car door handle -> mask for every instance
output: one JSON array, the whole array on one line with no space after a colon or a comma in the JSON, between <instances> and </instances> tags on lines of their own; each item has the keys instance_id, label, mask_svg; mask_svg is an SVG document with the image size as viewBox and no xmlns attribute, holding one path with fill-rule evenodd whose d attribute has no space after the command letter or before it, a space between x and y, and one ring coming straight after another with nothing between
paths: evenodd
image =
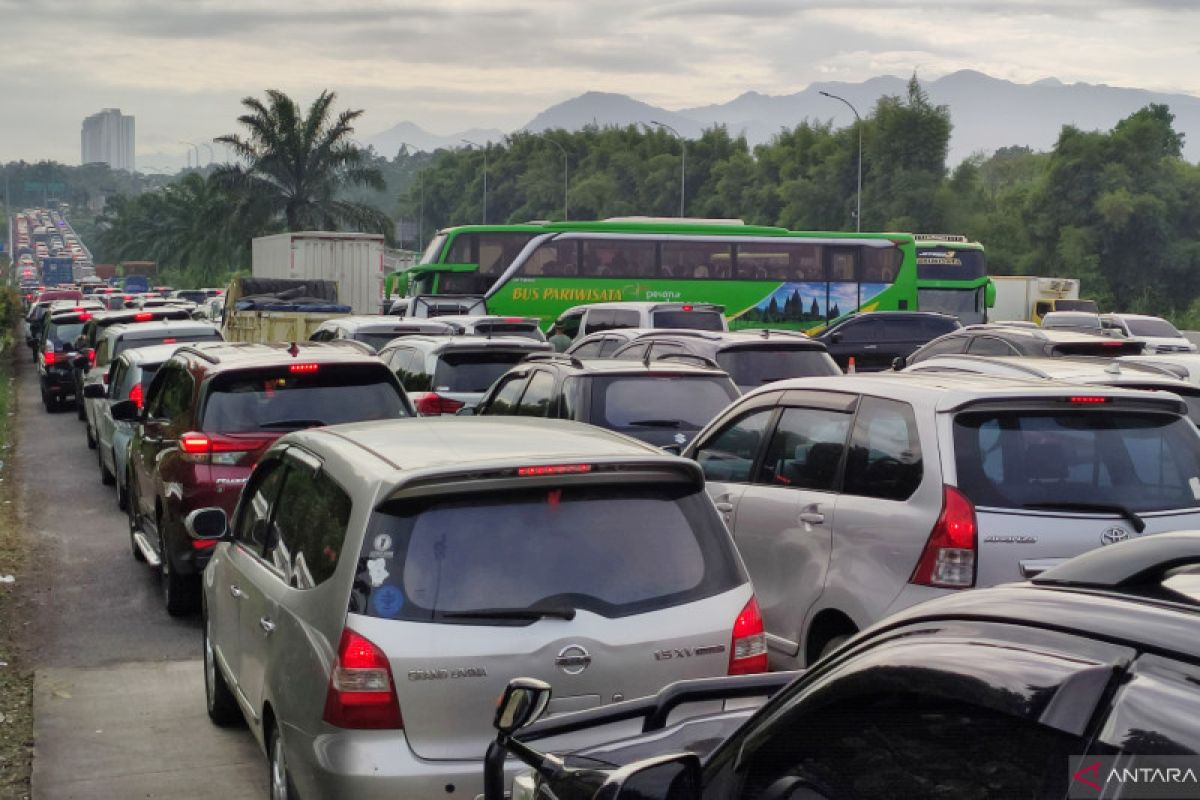
<instances>
[{"instance_id":1,"label":"car door handle","mask_svg":"<svg viewBox=\"0 0 1200 800\"><path fill-rule=\"evenodd\" d=\"M270 634L275 630L276 626L268 617L260 617L259 624L265 634Z\"/></svg>"},{"instance_id":2,"label":"car door handle","mask_svg":"<svg viewBox=\"0 0 1200 800\"><path fill-rule=\"evenodd\" d=\"M802 512L799 516L799 520L804 523L812 525L820 524L824 522L825 518L824 514L814 511Z\"/></svg>"},{"instance_id":3,"label":"car door handle","mask_svg":"<svg viewBox=\"0 0 1200 800\"><path fill-rule=\"evenodd\" d=\"M734 508L732 503L728 502L718 502L714 504L718 511L724 513L732 513Z\"/></svg>"},{"instance_id":4,"label":"car door handle","mask_svg":"<svg viewBox=\"0 0 1200 800\"><path fill-rule=\"evenodd\" d=\"M242 590L236 585L229 585L229 591L231 595L235 598L240 599L246 597L246 593Z\"/></svg>"},{"instance_id":5,"label":"car door handle","mask_svg":"<svg viewBox=\"0 0 1200 800\"><path fill-rule=\"evenodd\" d=\"M878 346L873 344L867 344L866 346L865 344L863 349L868 350L872 350L877 349Z\"/></svg>"}]
</instances>

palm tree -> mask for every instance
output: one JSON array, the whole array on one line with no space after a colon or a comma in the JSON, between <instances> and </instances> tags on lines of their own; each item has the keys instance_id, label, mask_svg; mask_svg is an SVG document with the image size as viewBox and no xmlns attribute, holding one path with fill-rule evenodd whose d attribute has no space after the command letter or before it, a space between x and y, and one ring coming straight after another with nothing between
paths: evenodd
<instances>
[{"instance_id":1,"label":"palm tree","mask_svg":"<svg viewBox=\"0 0 1200 800\"><path fill-rule=\"evenodd\" d=\"M324 90L303 115L295 102L280 90L268 90L266 104L253 96L241 100L248 112L237 119L247 129L247 135L231 134L214 139L232 148L244 164L219 166L213 177L240 198L239 213L281 219L289 230L349 228L390 234L392 225L387 216L372 207L338 197L343 186L362 185L381 190L386 186L380 171L367 165L368 155L351 141L352 122L363 114L363 110L345 110L331 120L331 110L336 94Z\"/></svg>"}]
</instances>

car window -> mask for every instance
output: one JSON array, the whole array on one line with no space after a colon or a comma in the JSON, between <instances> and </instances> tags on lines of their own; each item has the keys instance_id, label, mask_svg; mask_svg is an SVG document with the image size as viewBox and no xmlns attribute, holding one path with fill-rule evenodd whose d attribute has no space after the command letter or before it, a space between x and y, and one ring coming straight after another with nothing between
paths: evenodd
<instances>
[{"instance_id":1,"label":"car window","mask_svg":"<svg viewBox=\"0 0 1200 800\"><path fill-rule=\"evenodd\" d=\"M1143 655L1132 668L1130 678L1117 691L1112 704L1113 711L1100 729L1093 752L1100 754L1167 755L1194 755L1200 753L1200 730L1194 723L1200 713L1200 668L1156 655Z\"/></svg>"},{"instance_id":2,"label":"car window","mask_svg":"<svg viewBox=\"0 0 1200 800\"><path fill-rule=\"evenodd\" d=\"M515 624L510 621L467 617L447 618L449 614L492 608L525 608L540 604L584 610L612 619L678 605L723 592L745 581L726 532L703 490L685 484L661 483L654 485L624 485L549 487L391 502L374 514L365 539L352 606L371 615L415 621L487 625ZM389 586L388 597L402 602L377 603L381 584ZM371 561L385 560L383 581Z\"/></svg>"},{"instance_id":3,"label":"car window","mask_svg":"<svg viewBox=\"0 0 1200 800\"><path fill-rule=\"evenodd\" d=\"M880 341L884 336L882 321L874 316L863 319L853 320L838 327L834 332L840 335L842 343L867 343Z\"/></svg>"},{"instance_id":4,"label":"car window","mask_svg":"<svg viewBox=\"0 0 1200 800\"><path fill-rule=\"evenodd\" d=\"M857 413L845 475L844 493L890 500L905 500L916 490L922 480L922 456L915 417L911 406L906 403L864 396Z\"/></svg>"},{"instance_id":5,"label":"car window","mask_svg":"<svg viewBox=\"0 0 1200 800\"><path fill-rule=\"evenodd\" d=\"M612 357L617 359L642 361L645 360L646 354L650 347L650 344L645 342L637 342L616 351Z\"/></svg>"},{"instance_id":6,"label":"car window","mask_svg":"<svg viewBox=\"0 0 1200 800\"><path fill-rule=\"evenodd\" d=\"M651 360L656 360L664 355L688 353L687 349L678 343L670 342L653 342L650 347L650 356Z\"/></svg>"},{"instance_id":7,"label":"car window","mask_svg":"<svg viewBox=\"0 0 1200 800\"><path fill-rule=\"evenodd\" d=\"M611 337L603 337L598 355L602 357L609 356L621 346L625 342L621 338Z\"/></svg>"},{"instance_id":8,"label":"car window","mask_svg":"<svg viewBox=\"0 0 1200 800\"><path fill-rule=\"evenodd\" d=\"M1189 421L1173 415L1117 411L1032 410L959 413L954 422L954 443L958 485L974 504L987 507L1021 508L1050 503L1106 503L1122 505L1136 512L1200 507L1200 437Z\"/></svg>"},{"instance_id":9,"label":"car window","mask_svg":"<svg viewBox=\"0 0 1200 800\"><path fill-rule=\"evenodd\" d=\"M275 523L287 560L290 583L300 589L312 588L322 583L334 574L343 546L351 510L351 500L345 491L323 472L317 472L305 466L296 465L289 469L286 480L280 493Z\"/></svg>"},{"instance_id":10,"label":"car window","mask_svg":"<svg viewBox=\"0 0 1200 800\"><path fill-rule=\"evenodd\" d=\"M952 354L962 354L969 338L965 336L953 336L937 341L931 342L917 351L908 359L910 363L917 363L935 355Z\"/></svg>"},{"instance_id":11,"label":"car window","mask_svg":"<svg viewBox=\"0 0 1200 800\"><path fill-rule=\"evenodd\" d=\"M283 463L276 459L262 463L254 472L242 493L233 527L234 540L251 552L261 557L267 555L265 546L269 544L268 528L269 518L272 506L282 484L285 470Z\"/></svg>"},{"instance_id":12,"label":"car window","mask_svg":"<svg viewBox=\"0 0 1200 800\"><path fill-rule=\"evenodd\" d=\"M609 312L611 315L611 327L616 328L627 328L638 327L641 323L641 315L638 311L627 309L619 309Z\"/></svg>"},{"instance_id":13,"label":"car window","mask_svg":"<svg viewBox=\"0 0 1200 800\"><path fill-rule=\"evenodd\" d=\"M490 402L483 410L483 415L509 415L515 413L517 402L524 388L527 372L519 372L504 378L502 384L494 394Z\"/></svg>"},{"instance_id":14,"label":"car window","mask_svg":"<svg viewBox=\"0 0 1200 800\"><path fill-rule=\"evenodd\" d=\"M1017 351L1005 341L992 336L977 336L972 339L966 351L972 355L992 356L1005 356L1018 355Z\"/></svg>"},{"instance_id":15,"label":"car window","mask_svg":"<svg viewBox=\"0 0 1200 800\"><path fill-rule=\"evenodd\" d=\"M785 408L782 413L767 448L757 481L767 485L826 491L831 491L835 488L851 420L850 413L810 408Z\"/></svg>"},{"instance_id":16,"label":"car window","mask_svg":"<svg viewBox=\"0 0 1200 800\"><path fill-rule=\"evenodd\" d=\"M882 323L880 335L887 341L898 340L926 339L923 325L924 319L919 317L895 316L885 315L878 320Z\"/></svg>"},{"instance_id":17,"label":"car window","mask_svg":"<svg viewBox=\"0 0 1200 800\"><path fill-rule=\"evenodd\" d=\"M580 325L583 318L584 312L583 310L563 315L558 319L556 324L560 327L567 336L573 339L580 333Z\"/></svg>"},{"instance_id":18,"label":"car window","mask_svg":"<svg viewBox=\"0 0 1200 800\"><path fill-rule=\"evenodd\" d=\"M1182 338L1182 334L1172 325L1167 321L1157 318L1135 318L1126 320L1126 324L1131 335L1147 337Z\"/></svg>"},{"instance_id":19,"label":"car window","mask_svg":"<svg viewBox=\"0 0 1200 800\"><path fill-rule=\"evenodd\" d=\"M725 482L746 483L750 481L753 464L774 409L766 408L751 413L736 420L708 439L696 450L695 457L702 469L707 480Z\"/></svg>"},{"instance_id":20,"label":"car window","mask_svg":"<svg viewBox=\"0 0 1200 800\"><path fill-rule=\"evenodd\" d=\"M591 423L612 429L631 432L645 432L657 429L682 429L697 430L704 427L738 395L728 378L702 375L632 375L628 376L597 377L592 380Z\"/></svg>"},{"instance_id":21,"label":"car window","mask_svg":"<svg viewBox=\"0 0 1200 800\"><path fill-rule=\"evenodd\" d=\"M217 376L210 382L203 411L201 430L226 433L265 431L285 431L316 426L362 421L402 418L411 414L404 397L383 365L356 365L322 364L310 371L291 371L288 366L232 371Z\"/></svg>"},{"instance_id":22,"label":"car window","mask_svg":"<svg viewBox=\"0 0 1200 800\"><path fill-rule=\"evenodd\" d=\"M182 333L178 334L164 333L160 336L132 338L121 337L113 346L112 359L127 351L162 344L203 342L212 341L222 341L223 337L218 331L214 330L210 332L198 333Z\"/></svg>"},{"instance_id":23,"label":"car window","mask_svg":"<svg viewBox=\"0 0 1200 800\"><path fill-rule=\"evenodd\" d=\"M56 351L74 350L74 342L83 330L85 322L56 322L52 320L45 326L44 339L47 343L52 343Z\"/></svg>"},{"instance_id":24,"label":"car window","mask_svg":"<svg viewBox=\"0 0 1200 800\"><path fill-rule=\"evenodd\" d=\"M184 367L178 364L172 364L163 371L155 398L156 404L151 407L150 416L164 420L171 428L181 432L188 427L191 420L191 407L194 384L192 377Z\"/></svg>"},{"instance_id":25,"label":"car window","mask_svg":"<svg viewBox=\"0 0 1200 800\"><path fill-rule=\"evenodd\" d=\"M537 370L533 373L526 389L522 396L515 413L520 416L541 417L547 417L551 405L555 386L555 379L552 374L542 370Z\"/></svg>"},{"instance_id":26,"label":"car window","mask_svg":"<svg viewBox=\"0 0 1200 800\"><path fill-rule=\"evenodd\" d=\"M563 380L559 397L559 408L556 417L562 419L575 419L577 413L580 409L581 395L585 381L577 376L568 376Z\"/></svg>"},{"instance_id":27,"label":"car window","mask_svg":"<svg viewBox=\"0 0 1200 800\"><path fill-rule=\"evenodd\" d=\"M717 311L706 310L686 311L682 310L676 311L656 311L653 315L652 328L669 328L714 331L721 331L725 329L723 315ZM636 327L636 322L626 327Z\"/></svg>"},{"instance_id":28,"label":"car window","mask_svg":"<svg viewBox=\"0 0 1200 800\"><path fill-rule=\"evenodd\" d=\"M484 393L502 376L528 355L529 351L488 349L475 351L449 351L442 354L437 360L432 380L432 390L438 392Z\"/></svg>"},{"instance_id":29,"label":"car window","mask_svg":"<svg viewBox=\"0 0 1200 800\"><path fill-rule=\"evenodd\" d=\"M751 348L722 350L716 356L717 364L727 372L737 385L749 389L783 379L799 377L838 375L843 372L824 349L800 349L783 346L768 346Z\"/></svg>"},{"instance_id":30,"label":"car window","mask_svg":"<svg viewBox=\"0 0 1200 800\"><path fill-rule=\"evenodd\" d=\"M587 342L572 350L571 354L580 359L597 357L601 355L601 349L604 344L611 340L607 338L598 339Z\"/></svg>"},{"instance_id":31,"label":"car window","mask_svg":"<svg viewBox=\"0 0 1200 800\"><path fill-rule=\"evenodd\" d=\"M599 331L615 328L620 326L616 325L614 319L614 312L606 309L590 309L586 313L581 332L585 335Z\"/></svg>"}]
</instances>

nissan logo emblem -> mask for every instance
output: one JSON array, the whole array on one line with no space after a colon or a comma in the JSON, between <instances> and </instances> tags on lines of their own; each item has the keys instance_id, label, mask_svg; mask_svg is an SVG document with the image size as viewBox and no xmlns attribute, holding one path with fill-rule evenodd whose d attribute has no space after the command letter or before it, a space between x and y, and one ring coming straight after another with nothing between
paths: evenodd
<instances>
[{"instance_id":1,"label":"nissan logo emblem","mask_svg":"<svg viewBox=\"0 0 1200 800\"><path fill-rule=\"evenodd\" d=\"M1121 527L1112 527L1103 531L1100 538L1102 545L1108 545L1128 540L1131 536L1129 531Z\"/></svg>"},{"instance_id":2,"label":"nissan logo emblem","mask_svg":"<svg viewBox=\"0 0 1200 800\"><path fill-rule=\"evenodd\" d=\"M571 644L560 650L554 664L563 672L568 675L578 675L587 669L592 660L588 651L583 646Z\"/></svg>"}]
</instances>

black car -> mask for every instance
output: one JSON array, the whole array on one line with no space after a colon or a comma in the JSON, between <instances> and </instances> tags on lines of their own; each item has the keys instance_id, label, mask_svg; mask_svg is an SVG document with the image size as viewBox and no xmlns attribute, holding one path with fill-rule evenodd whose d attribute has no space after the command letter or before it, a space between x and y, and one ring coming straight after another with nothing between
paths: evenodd
<instances>
[{"instance_id":1,"label":"black car","mask_svg":"<svg viewBox=\"0 0 1200 800\"><path fill-rule=\"evenodd\" d=\"M520 796L654 800L819 800L835 798L1045 798L1126 796L1130 770L1165 766L1160 757L1190 756L1194 773L1200 738L1200 532L1162 534L1100 548L1045 572L1028 583L949 595L904 611L863 632L805 672L687 681L667 687L657 696L559 716L524 727L545 709L550 687L527 678L512 681L496 714L499 738L488 750L485 798L498 800L506 751L535 767L536 775L519 777ZM541 757L529 744L540 739L629 719L641 720L642 734L569 755ZM666 715L683 703L776 693L761 709L693 716L667 727ZM1197 796L1195 778L1178 793L1145 793L1130 796Z\"/></svg>"},{"instance_id":2,"label":"black car","mask_svg":"<svg viewBox=\"0 0 1200 800\"><path fill-rule=\"evenodd\" d=\"M609 359L582 360L562 353L533 354L499 378L473 411L482 416L524 416L569 419L620 432L660 447L682 448L740 393L729 376L714 364L696 363L703 360L685 356L667 356L655 362L637 362Z\"/></svg>"},{"instance_id":3,"label":"black car","mask_svg":"<svg viewBox=\"0 0 1200 800\"><path fill-rule=\"evenodd\" d=\"M848 369L852 358L857 372L890 369L896 358L906 357L928 342L962 327L956 317L934 312L904 311L886 311L853 314L813 337L826 345L830 354L841 368Z\"/></svg>"},{"instance_id":4,"label":"black car","mask_svg":"<svg viewBox=\"0 0 1200 800\"><path fill-rule=\"evenodd\" d=\"M840 375L842 371L827 351L826 345L798 332L763 329L751 331L709 331L676 329L645 332L611 353L611 358L642 361L648 358L653 361L664 355L686 354L713 361L727 372L741 392L748 392L765 384L789 378Z\"/></svg>"},{"instance_id":5,"label":"black car","mask_svg":"<svg viewBox=\"0 0 1200 800\"><path fill-rule=\"evenodd\" d=\"M1115 357L1143 354L1145 343L1136 339L1113 338L1071 330L1034 328L997 323L968 326L931 341L907 357L900 357L892 365L899 369L937 355L1019 356L1042 357L1085 356Z\"/></svg>"},{"instance_id":6,"label":"black car","mask_svg":"<svg viewBox=\"0 0 1200 800\"><path fill-rule=\"evenodd\" d=\"M92 318L93 311L81 308L69 308L65 310L52 311L45 315L40 330L36 352L41 398L47 412L61 411L76 397L78 392L73 377L73 361L76 355L76 342L86 323Z\"/></svg>"}]
</instances>

